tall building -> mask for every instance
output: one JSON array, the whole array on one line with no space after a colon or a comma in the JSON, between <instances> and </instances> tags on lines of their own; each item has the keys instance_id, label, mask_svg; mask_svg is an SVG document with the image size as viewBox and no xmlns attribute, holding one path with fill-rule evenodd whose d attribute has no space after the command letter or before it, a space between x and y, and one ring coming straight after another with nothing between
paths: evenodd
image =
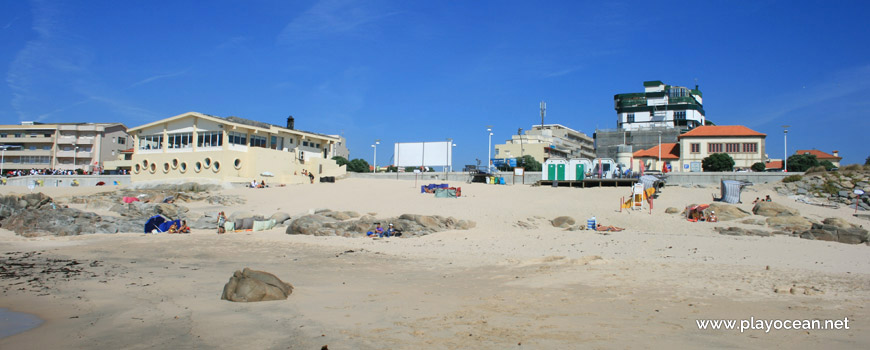
<instances>
[{"instance_id":1,"label":"tall building","mask_svg":"<svg viewBox=\"0 0 870 350\"><path fill-rule=\"evenodd\" d=\"M624 130L636 130L648 128L667 128L692 129L705 124L705 115L703 107L702 93L698 89L697 84L693 90L685 87L667 85L660 81L647 81L643 83L646 90L642 93L631 93L615 94L614 99L614 106L617 112L617 128Z\"/></svg>"},{"instance_id":2,"label":"tall building","mask_svg":"<svg viewBox=\"0 0 870 350\"><path fill-rule=\"evenodd\" d=\"M559 124L547 124L543 125L533 125L531 130L527 130L525 134L513 135L511 139L502 144L495 145L494 163L504 162L506 160L515 159L527 155L534 157L538 162L543 163L550 158L584 158L591 159L595 157L592 138L581 132Z\"/></svg>"},{"instance_id":3,"label":"tall building","mask_svg":"<svg viewBox=\"0 0 870 350\"><path fill-rule=\"evenodd\" d=\"M702 94L696 85L694 89L684 87L667 85L660 81L647 81L643 83L645 92L614 94L614 107L617 113L616 129L597 129L594 135L596 157L616 159L620 148L628 152L648 149L662 143L676 143L680 134L705 124L706 123Z\"/></svg>"},{"instance_id":4,"label":"tall building","mask_svg":"<svg viewBox=\"0 0 870 350\"><path fill-rule=\"evenodd\" d=\"M19 125L0 125L0 149L4 149L2 156L2 171L15 170L44 169L95 171L101 170L104 161L114 160L122 149L129 148L130 139L125 125L118 123L66 123L46 124L35 122L23 122Z\"/></svg>"},{"instance_id":5,"label":"tall building","mask_svg":"<svg viewBox=\"0 0 870 350\"><path fill-rule=\"evenodd\" d=\"M249 182L253 179L270 183L301 183L310 181L303 171L316 177L344 175L346 168L338 166L331 158L336 155L336 144L342 139L332 136L294 129L292 116L288 118L286 127L235 117L218 117L195 112L189 112L129 129L134 139L131 175L131 181L163 180L177 178L207 178L230 182Z\"/></svg>"}]
</instances>

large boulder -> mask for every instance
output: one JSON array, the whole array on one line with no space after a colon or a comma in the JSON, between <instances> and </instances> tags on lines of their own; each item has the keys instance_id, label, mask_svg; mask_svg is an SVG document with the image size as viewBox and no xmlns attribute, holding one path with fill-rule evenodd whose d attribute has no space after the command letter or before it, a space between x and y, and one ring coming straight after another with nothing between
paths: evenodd
<instances>
[{"instance_id":1,"label":"large boulder","mask_svg":"<svg viewBox=\"0 0 870 350\"><path fill-rule=\"evenodd\" d=\"M275 220L276 224L281 224L290 219L291 217L289 214L281 212L277 212L275 213L268 218L274 220Z\"/></svg>"},{"instance_id":2,"label":"large boulder","mask_svg":"<svg viewBox=\"0 0 870 350\"><path fill-rule=\"evenodd\" d=\"M800 213L796 210L777 203L771 202L759 202L755 204L752 210L753 214L769 217L792 216L800 216Z\"/></svg>"},{"instance_id":3,"label":"large boulder","mask_svg":"<svg viewBox=\"0 0 870 350\"><path fill-rule=\"evenodd\" d=\"M762 230L756 229L747 229L736 227L716 227L713 229L723 235L744 236L758 236L767 237L772 235L770 232Z\"/></svg>"},{"instance_id":4,"label":"large boulder","mask_svg":"<svg viewBox=\"0 0 870 350\"><path fill-rule=\"evenodd\" d=\"M743 218L751 215L750 213L736 206L728 204L722 203L712 203L708 209L708 211L713 211L716 215L720 221L728 221Z\"/></svg>"},{"instance_id":5,"label":"large boulder","mask_svg":"<svg viewBox=\"0 0 870 350\"><path fill-rule=\"evenodd\" d=\"M25 211L51 206L53 201L52 198L40 192L35 193L23 194L13 194L2 196L0 196L0 220L6 217Z\"/></svg>"},{"instance_id":6,"label":"large boulder","mask_svg":"<svg viewBox=\"0 0 870 350\"><path fill-rule=\"evenodd\" d=\"M236 271L224 287L221 299L236 302L254 302L276 300L285 300L292 292L294 288L291 284L284 282L271 273L246 268L241 271Z\"/></svg>"},{"instance_id":7,"label":"large boulder","mask_svg":"<svg viewBox=\"0 0 870 350\"><path fill-rule=\"evenodd\" d=\"M860 227L840 227L828 224L813 224L811 228L800 233L799 236L805 239L830 241L851 244L860 244L870 241L870 232Z\"/></svg>"},{"instance_id":8,"label":"large boulder","mask_svg":"<svg viewBox=\"0 0 870 350\"><path fill-rule=\"evenodd\" d=\"M576 223L575 219L569 216L560 216L551 220L551 224L555 227L562 228L566 228L570 227Z\"/></svg>"},{"instance_id":9,"label":"large boulder","mask_svg":"<svg viewBox=\"0 0 870 350\"><path fill-rule=\"evenodd\" d=\"M771 228L773 228L790 231L800 231L807 230L811 228L813 224L807 219L803 217L799 216L777 216L773 217L769 217L766 219L767 225Z\"/></svg>"},{"instance_id":10,"label":"large boulder","mask_svg":"<svg viewBox=\"0 0 870 350\"><path fill-rule=\"evenodd\" d=\"M858 227L855 225L850 223L844 219L837 217L831 217L833 218L828 218L823 220L823 224L827 225L831 225L836 227L839 228L849 228Z\"/></svg>"},{"instance_id":11,"label":"large boulder","mask_svg":"<svg viewBox=\"0 0 870 350\"><path fill-rule=\"evenodd\" d=\"M142 232L144 226L145 218L141 219L121 218L109 216L104 216L71 208L59 208L55 209L48 207L44 208L21 211L3 220L3 227L25 237L50 236L67 236L84 234L128 232Z\"/></svg>"},{"instance_id":12,"label":"large boulder","mask_svg":"<svg viewBox=\"0 0 870 350\"><path fill-rule=\"evenodd\" d=\"M312 214L310 215L305 215L294 220L287 228L285 232L288 234L297 234L321 236L329 236L337 234L335 228L326 227L327 224L338 222L335 219L317 214Z\"/></svg>"}]
</instances>

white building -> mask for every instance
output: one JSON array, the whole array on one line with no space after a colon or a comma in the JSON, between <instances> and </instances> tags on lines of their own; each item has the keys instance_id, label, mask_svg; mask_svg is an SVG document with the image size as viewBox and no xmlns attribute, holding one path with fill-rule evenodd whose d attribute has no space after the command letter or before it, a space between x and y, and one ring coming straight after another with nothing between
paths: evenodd
<instances>
[{"instance_id":1,"label":"white building","mask_svg":"<svg viewBox=\"0 0 870 350\"><path fill-rule=\"evenodd\" d=\"M590 159L595 158L592 138L581 132L559 124L547 124L543 125L533 125L531 130L526 131L525 134L515 135L504 143L495 145L494 161L519 158L525 155L530 155L543 164L548 158L585 158Z\"/></svg>"},{"instance_id":2,"label":"white building","mask_svg":"<svg viewBox=\"0 0 870 350\"><path fill-rule=\"evenodd\" d=\"M703 104L702 94L696 85L695 89L689 89L684 87L667 85L660 81L647 81L643 83L646 90L642 93L632 93L616 94L613 99L617 113L617 128L625 130L638 130L652 128L667 128L692 129L705 124L705 115Z\"/></svg>"},{"instance_id":3,"label":"white building","mask_svg":"<svg viewBox=\"0 0 870 350\"><path fill-rule=\"evenodd\" d=\"M88 172L101 170L104 161L115 160L120 151L130 147L130 139L125 125L118 123L59 123L45 124L37 122L21 122L21 125L0 125L0 148L4 148L1 167L2 171L40 169L77 170Z\"/></svg>"}]
</instances>

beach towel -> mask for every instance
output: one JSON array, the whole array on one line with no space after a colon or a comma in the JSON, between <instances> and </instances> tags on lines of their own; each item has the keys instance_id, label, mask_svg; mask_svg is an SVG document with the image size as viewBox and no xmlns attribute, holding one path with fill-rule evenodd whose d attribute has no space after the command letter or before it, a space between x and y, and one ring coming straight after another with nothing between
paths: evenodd
<instances>
[{"instance_id":1,"label":"beach towel","mask_svg":"<svg viewBox=\"0 0 870 350\"><path fill-rule=\"evenodd\" d=\"M134 202L139 201L139 199L135 197L128 197L126 196L122 198L123 202L128 204Z\"/></svg>"},{"instance_id":2,"label":"beach towel","mask_svg":"<svg viewBox=\"0 0 870 350\"><path fill-rule=\"evenodd\" d=\"M228 221L224 223L224 228L226 232L230 232L235 230L235 223L232 221Z\"/></svg>"}]
</instances>

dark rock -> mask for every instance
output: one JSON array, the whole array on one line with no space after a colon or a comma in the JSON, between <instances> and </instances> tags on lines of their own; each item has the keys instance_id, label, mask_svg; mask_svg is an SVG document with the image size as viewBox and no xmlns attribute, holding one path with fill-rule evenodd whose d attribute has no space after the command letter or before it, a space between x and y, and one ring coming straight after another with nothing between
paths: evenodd
<instances>
[{"instance_id":1,"label":"dark rock","mask_svg":"<svg viewBox=\"0 0 870 350\"><path fill-rule=\"evenodd\" d=\"M276 300L285 300L292 292L294 288L291 284L284 282L271 273L246 268L241 271L236 271L225 286L222 294L221 299L236 302L252 302Z\"/></svg>"},{"instance_id":2,"label":"dark rock","mask_svg":"<svg viewBox=\"0 0 870 350\"><path fill-rule=\"evenodd\" d=\"M770 232L762 230L754 229L746 229L738 227L716 227L713 229L719 232L719 233L724 235L743 236L756 236L767 237L772 235Z\"/></svg>"},{"instance_id":3,"label":"dark rock","mask_svg":"<svg viewBox=\"0 0 870 350\"><path fill-rule=\"evenodd\" d=\"M839 228L837 232L838 233L837 240L838 242L850 244L857 244L864 243L870 241L870 235L868 235L868 230L856 227L850 228Z\"/></svg>"},{"instance_id":4,"label":"dark rock","mask_svg":"<svg viewBox=\"0 0 870 350\"><path fill-rule=\"evenodd\" d=\"M752 211L754 214L769 217L798 216L800 215L799 211L774 202L759 202L753 207Z\"/></svg>"},{"instance_id":5,"label":"dark rock","mask_svg":"<svg viewBox=\"0 0 870 350\"><path fill-rule=\"evenodd\" d=\"M801 231L809 229L812 227L812 223L808 219L798 216L780 216L776 217L768 217L766 221L769 227L779 229L791 231Z\"/></svg>"},{"instance_id":6,"label":"dark rock","mask_svg":"<svg viewBox=\"0 0 870 350\"><path fill-rule=\"evenodd\" d=\"M324 226L325 224L337 222L335 219L317 214L310 215L305 215L294 220L288 227L286 231L287 234L299 234L321 236L328 236L335 235L335 230Z\"/></svg>"},{"instance_id":7,"label":"dark rock","mask_svg":"<svg viewBox=\"0 0 870 350\"><path fill-rule=\"evenodd\" d=\"M707 210L715 212L720 221L728 221L738 219L745 217L750 216L750 214L744 210L736 206L730 204L720 203L712 203Z\"/></svg>"},{"instance_id":8,"label":"dark rock","mask_svg":"<svg viewBox=\"0 0 870 350\"><path fill-rule=\"evenodd\" d=\"M281 224L290 219L291 217L289 214L281 212L277 212L275 213L268 218L276 221L276 224Z\"/></svg>"}]
</instances>

